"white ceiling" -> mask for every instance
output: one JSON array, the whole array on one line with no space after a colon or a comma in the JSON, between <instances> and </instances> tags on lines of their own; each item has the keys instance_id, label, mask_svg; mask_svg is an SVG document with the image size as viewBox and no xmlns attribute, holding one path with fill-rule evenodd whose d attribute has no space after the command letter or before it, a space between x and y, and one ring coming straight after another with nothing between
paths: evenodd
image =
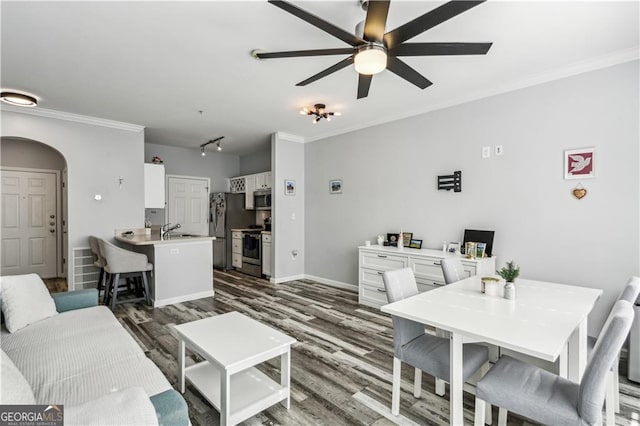
<instances>
[{"instance_id":1,"label":"white ceiling","mask_svg":"<svg viewBox=\"0 0 640 426\"><path fill-rule=\"evenodd\" d=\"M196 148L205 141L224 134L224 151L241 155L266 148L271 132L282 131L312 140L408 116L555 78L638 58L639 40L639 2L488 1L430 30L410 41L494 42L487 56L412 57L403 59L435 84L423 91L387 71L375 76L367 99L356 100L357 75L351 66L303 88L294 84L347 57L342 56L257 60L250 56L251 49L260 48L270 51L347 47L346 44L265 1L166 2L1 2L2 89L19 89L38 96L42 108L109 119L146 126L146 142ZM311 2L297 1L293 3L351 32L364 15L356 0ZM387 32L445 2L391 1ZM297 114L301 107L321 102L343 116L312 126L310 118Z\"/></svg>"}]
</instances>

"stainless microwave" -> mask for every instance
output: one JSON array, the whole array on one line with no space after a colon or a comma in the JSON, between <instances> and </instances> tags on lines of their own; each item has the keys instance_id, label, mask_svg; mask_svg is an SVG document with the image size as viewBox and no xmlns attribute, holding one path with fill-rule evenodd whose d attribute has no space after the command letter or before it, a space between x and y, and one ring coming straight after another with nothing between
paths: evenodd
<instances>
[{"instance_id":1,"label":"stainless microwave","mask_svg":"<svg viewBox=\"0 0 640 426\"><path fill-rule=\"evenodd\" d=\"M257 210L271 210L271 188L266 190L260 190L254 191L254 208Z\"/></svg>"}]
</instances>

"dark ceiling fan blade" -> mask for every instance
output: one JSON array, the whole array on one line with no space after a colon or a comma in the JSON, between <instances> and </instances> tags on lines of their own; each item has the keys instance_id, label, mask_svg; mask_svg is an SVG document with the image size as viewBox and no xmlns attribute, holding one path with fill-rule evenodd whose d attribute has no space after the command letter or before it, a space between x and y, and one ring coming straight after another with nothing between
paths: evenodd
<instances>
[{"instance_id":1,"label":"dark ceiling fan blade","mask_svg":"<svg viewBox=\"0 0 640 426\"><path fill-rule=\"evenodd\" d=\"M361 38L354 35L328 22L323 19L312 14L284 0L269 0L270 3L282 9L328 33L352 46L355 46L364 42Z\"/></svg>"},{"instance_id":2,"label":"dark ceiling fan blade","mask_svg":"<svg viewBox=\"0 0 640 426\"><path fill-rule=\"evenodd\" d=\"M427 79L408 65L402 61L395 57L389 56L387 59L387 69L404 79L422 89L424 89L433 83Z\"/></svg>"},{"instance_id":3,"label":"dark ceiling fan blade","mask_svg":"<svg viewBox=\"0 0 640 426\"><path fill-rule=\"evenodd\" d=\"M305 86L324 77L325 77L350 65L353 63L353 55L347 58L318 73L296 84L296 86Z\"/></svg>"},{"instance_id":4,"label":"dark ceiling fan blade","mask_svg":"<svg viewBox=\"0 0 640 426\"><path fill-rule=\"evenodd\" d=\"M292 51L274 52L270 52L256 53L255 56L260 59L283 58L292 57L296 57L319 56L330 55L353 54L355 49L351 48L337 48L335 49L322 49L312 50Z\"/></svg>"},{"instance_id":5,"label":"dark ceiling fan blade","mask_svg":"<svg viewBox=\"0 0 640 426\"><path fill-rule=\"evenodd\" d=\"M377 42L382 43L384 35L389 7L389 0L369 0L367 8L367 13L364 28L364 40L371 42Z\"/></svg>"},{"instance_id":6,"label":"dark ceiling fan blade","mask_svg":"<svg viewBox=\"0 0 640 426\"><path fill-rule=\"evenodd\" d=\"M371 75L359 74L358 85L357 99L360 99L368 96L368 94L372 80L373 75Z\"/></svg>"},{"instance_id":7,"label":"dark ceiling fan blade","mask_svg":"<svg viewBox=\"0 0 640 426\"><path fill-rule=\"evenodd\" d=\"M425 56L448 55L481 55L486 54L492 45L492 43L403 43L390 50L389 54L396 56Z\"/></svg>"},{"instance_id":8,"label":"dark ceiling fan blade","mask_svg":"<svg viewBox=\"0 0 640 426\"><path fill-rule=\"evenodd\" d=\"M399 44L416 36L484 2L486 0L470 1L453 0L401 26L396 29L385 34L384 38L385 44L388 49L392 49Z\"/></svg>"}]
</instances>

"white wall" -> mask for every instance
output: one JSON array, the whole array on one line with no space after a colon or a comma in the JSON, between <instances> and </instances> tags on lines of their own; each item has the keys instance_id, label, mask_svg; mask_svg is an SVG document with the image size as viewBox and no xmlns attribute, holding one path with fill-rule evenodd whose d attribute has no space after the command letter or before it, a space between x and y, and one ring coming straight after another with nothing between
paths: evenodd
<instances>
[{"instance_id":1,"label":"white wall","mask_svg":"<svg viewBox=\"0 0 640 426\"><path fill-rule=\"evenodd\" d=\"M46 145L26 139L14 138L3 138L0 144L0 164L4 167L14 167L40 169L58 170L61 171L65 168L66 164L63 156L58 152Z\"/></svg>"},{"instance_id":2,"label":"white wall","mask_svg":"<svg viewBox=\"0 0 640 426\"><path fill-rule=\"evenodd\" d=\"M616 297L630 276L640 274L639 228L639 148L638 61L592 72L311 143L305 145L306 274L350 284L357 284L357 246L381 233L405 231L424 241L422 247L441 248L443 240L460 241L465 228L492 229L496 231L494 250L499 264L512 259L521 265L523 277L606 289L590 318L590 334L596 334ZM591 147L597 148L597 179L563 180L563 149ZM462 170L462 193L456 193L436 190L437 175L449 174L455 170ZM504 156L481 159L481 146L504 146ZM335 178L343 179L343 195L329 195L328 181ZM589 192L581 201L572 197L572 189L580 182Z\"/></svg>"},{"instance_id":3,"label":"white wall","mask_svg":"<svg viewBox=\"0 0 640 426\"><path fill-rule=\"evenodd\" d=\"M210 192L221 192L228 191L228 178L240 175L240 161L239 156L213 150L211 146L207 149L207 155L202 157L199 146L192 148L186 148L146 143L144 147L144 156L145 162L151 162L152 156L159 156L164 162L166 174L210 178ZM165 223L164 209L147 209L146 215L154 225Z\"/></svg>"},{"instance_id":4,"label":"white wall","mask_svg":"<svg viewBox=\"0 0 640 426\"><path fill-rule=\"evenodd\" d=\"M111 239L115 228L140 227L144 225L143 145L145 136L142 128L130 126L132 129L108 127L87 122L80 122L11 111L2 109L2 136L32 139L50 146L60 152L66 160L68 169L68 231L69 251L66 259L71 259L72 249L76 247L88 247L87 236L92 235ZM71 270L68 277L70 289L73 289L73 280ZM99 202L94 200L94 194L101 194L103 199ZM123 178L122 187L119 186L118 178ZM99 123L99 119L92 122Z\"/></svg>"},{"instance_id":5,"label":"white wall","mask_svg":"<svg viewBox=\"0 0 640 426\"><path fill-rule=\"evenodd\" d=\"M251 154L245 155L240 157L240 168L239 175L245 175L259 173L271 170L271 147L267 147L266 149L260 150Z\"/></svg>"},{"instance_id":6,"label":"white wall","mask_svg":"<svg viewBox=\"0 0 640 426\"><path fill-rule=\"evenodd\" d=\"M273 187L272 194L273 206L272 210L273 216L272 229L273 237L272 250L273 262L272 279L276 282L282 282L302 278L305 272L305 191L305 146L298 137L277 132L273 136L272 143ZM284 179L297 181L295 195L289 196L284 194ZM297 251L297 256L293 256L292 251Z\"/></svg>"}]
</instances>

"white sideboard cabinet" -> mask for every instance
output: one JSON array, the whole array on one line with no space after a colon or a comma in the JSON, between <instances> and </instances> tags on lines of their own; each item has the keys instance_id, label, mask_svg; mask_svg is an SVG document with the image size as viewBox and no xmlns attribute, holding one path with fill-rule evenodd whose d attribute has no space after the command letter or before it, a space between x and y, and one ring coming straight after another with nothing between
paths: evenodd
<instances>
[{"instance_id":1,"label":"white sideboard cabinet","mask_svg":"<svg viewBox=\"0 0 640 426\"><path fill-rule=\"evenodd\" d=\"M378 308L388 303L382 275L386 271L409 267L413 270L420 292L431 290L445 284L440 262L443 258L455 255L432 249L415 249L373 245L368 247L364 246L359 247L359 267L358 271L359 303L365 305ZM461 262L465 271L468 276L479 275L495 275L495 257L478 259L468 259L460 257Z\"/></svg>"}]
</instances>

